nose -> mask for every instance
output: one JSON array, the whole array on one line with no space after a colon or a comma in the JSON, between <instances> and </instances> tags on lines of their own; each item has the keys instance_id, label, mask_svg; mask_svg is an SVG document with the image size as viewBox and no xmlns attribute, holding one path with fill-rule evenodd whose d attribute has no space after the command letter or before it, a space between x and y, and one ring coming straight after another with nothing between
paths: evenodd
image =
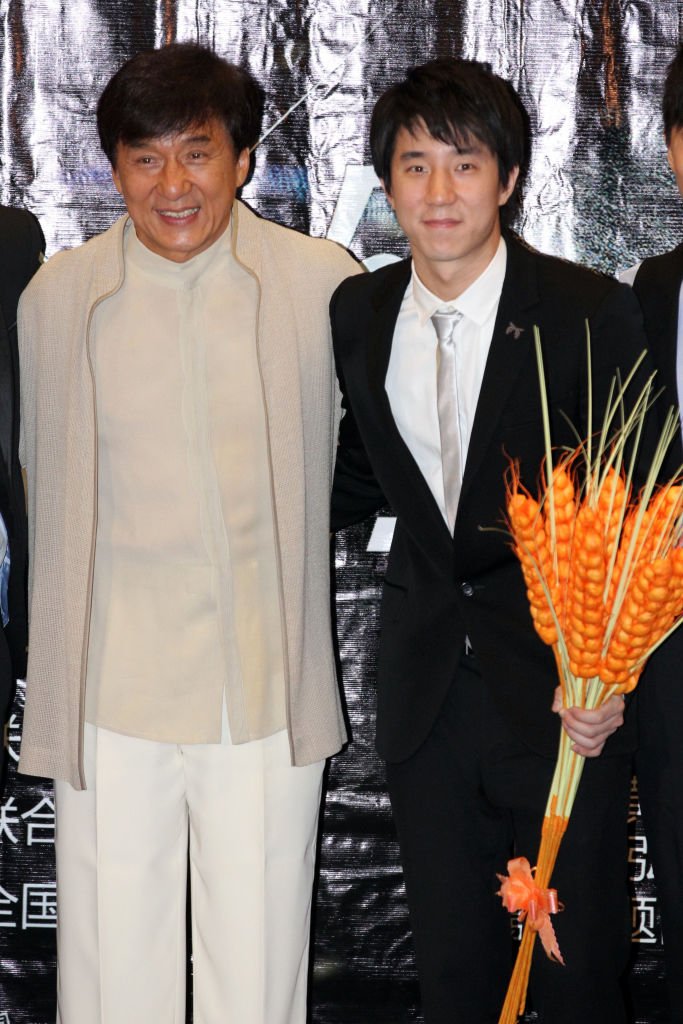
<instances>
[{"instance_id":1,"label":"nose","mask_svg":"<svg viewBox=\"0 0 683 1024\"><path fill-rule=\"evenodd\" d=\"M175 198L184 195L190 186L184 166L181 162L173 159L168 159L164 164L157 181L157 188L165 198Z\"/></svg>"},{"instance_id":2,"label":"nose","mask_svg":"<svg viewBox=\"0 0 683 1024\"><path fill-rule=\"evenodd\" d=\"M452 202L456 193L455 184L452 176L446 168L433 167L429 175L428 184L428 198L429 202L440 205Z\"/></svg>"}]
</instances>

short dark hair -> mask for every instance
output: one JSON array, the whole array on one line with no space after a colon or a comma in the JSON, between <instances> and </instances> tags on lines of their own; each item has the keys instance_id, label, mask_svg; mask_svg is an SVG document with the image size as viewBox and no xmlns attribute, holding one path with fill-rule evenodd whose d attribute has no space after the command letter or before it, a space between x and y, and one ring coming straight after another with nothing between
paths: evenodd
<instances>
[{"instance_id":1,"label":"short dark hair","mask_svg":"<svg viewBox=\"0 0 683 1024\"><path fill-rule=\"evenodd\" d=\"M143 51L126 62L112 77L102 93L97 106L97 123L101 146L113 167L118 143L132 144L167 135L179 134L193 125L216 119L223 123L230 137L236 155L258 142L263 111L263 91L250 73L228 62L206 47L193 43L174 43L160 49Z\"/></svg>"},{"instance_id":2,"label":"short dark hair","mask_svg":"<svg viewBox=\"0 0 683 1024\"><path fill-rule=\"evenodd\" d=\"M410 131L422 123L432 137L459 147L467 146L475 139L484 144L497 158L501 185L506 186L513 168L518 167L522 178L527 167L530 144L529 118L520 98L510 83L493 73L488 65L479 62L449 58L441 58L409 69L404 80L394 85L381 95L373 110L370 129L370 144L374 170L391 192L391 165L397 135L402 127Z\"/></svg>"},{"instance_id":3,"label":"short dark hair","mask_svg":"<svg viewBox=\"0 0 683 1024\"><path fill-rule=\"evenodd\" d=\"M662 109L665 131L666 144L670 144L672 131L676 128L683 126L683 43L678 49L676 55L668 66L665 82L662 105Z\"/></svg>"}]
</instances>

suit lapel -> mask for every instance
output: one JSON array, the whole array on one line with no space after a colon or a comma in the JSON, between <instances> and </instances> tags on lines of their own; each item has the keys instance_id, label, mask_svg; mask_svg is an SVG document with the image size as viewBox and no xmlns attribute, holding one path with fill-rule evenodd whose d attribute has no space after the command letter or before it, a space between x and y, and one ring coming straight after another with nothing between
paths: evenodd
<instances>
[{"instance_id":1,"label":"suit lapel","mask_svg":"<svg viewBox=\"0 0 683 1024\"><path fill-rule=\"evenodd\" d=\"M531 368L535 373L533 330L533 310L538 301L538 289L532 253L512 237L506 236L507 254L506 272L470 439L461 494L462 503L477 477L477 473L497 428L509 395L515 390L520 376Z\"/></svg>"}]
</instances>

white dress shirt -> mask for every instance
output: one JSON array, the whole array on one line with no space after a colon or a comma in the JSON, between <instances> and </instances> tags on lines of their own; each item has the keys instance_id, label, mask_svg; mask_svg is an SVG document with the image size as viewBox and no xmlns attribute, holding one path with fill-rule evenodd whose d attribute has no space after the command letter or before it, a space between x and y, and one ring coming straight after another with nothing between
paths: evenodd
<instances>
[{"instance_id":1,"label":"white dress shirt","mask_svg":"<svg viewBox=\"0 0 683 1024\"><path fill-rule=\"evenodd\" d=\"M506 270L507 254L505 241L501 238L495 255L484 271L455 301L445 301L432 294L418 277L414 267L397 319L385 385L393 415L400 433L425 478L446 521L437 403L437 336L430 318L437 311L459 311L463 317L455 329L457 390L460 402L458 412L463 466L465 462Z\"/></svg>"}]
</instances>

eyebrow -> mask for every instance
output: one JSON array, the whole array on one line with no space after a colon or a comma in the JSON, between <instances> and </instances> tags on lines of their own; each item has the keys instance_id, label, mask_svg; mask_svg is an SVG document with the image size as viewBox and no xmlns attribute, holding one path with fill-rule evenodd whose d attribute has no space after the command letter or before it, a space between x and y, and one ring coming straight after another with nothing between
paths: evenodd
<instances>
[{"instance_id":1,"label":"eyebrow","mask_svg":"<svg viewBox=\"0 0 683 1024\"><path fill-rule=\"evenodd\" d=\"M201 144L205 144L211 141L211 136L204 134L200 134L186 137L182 139L183 144L188 144L192 145ZM151 146L155 144L159 137L154 137L146 139L133 141L126 144L132 149L143 149Z\"/></svg>"},{"instance_id":2,"label":"eyebrow","mask_svg":"<svg viewBox=\"0 0 683 1024\"><path fill-rule=\"evenodd\" d=\"M452 144L452 147L459 156L476 155L482 153L482 147L471 145L461 147ZM405 160L424 159L428 154L423 150L409 150L398 154L399 160Z\"/></svg>"}]
</instances>

